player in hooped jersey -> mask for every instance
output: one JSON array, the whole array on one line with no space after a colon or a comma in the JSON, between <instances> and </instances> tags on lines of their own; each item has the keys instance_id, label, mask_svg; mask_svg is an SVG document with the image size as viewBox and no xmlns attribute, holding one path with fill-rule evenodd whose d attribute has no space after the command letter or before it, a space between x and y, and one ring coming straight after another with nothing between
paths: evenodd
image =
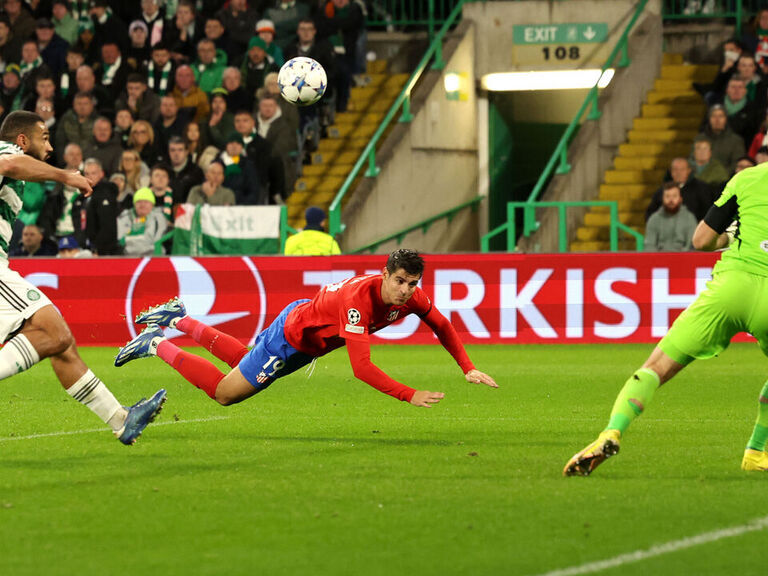
<instances>
[{"instance_id":1,"label":"player in hooped jersey","mask_svg":"<svg viewBox=\"0 0 768 576\"><path fill-rule=\"evenodd\" d=\"M285 376L333 350L346 345L355 376L384 393L417 406L429 407L443 399L444 393L414 389L394 380L371 362L369 339L371 334L412 313L417 314L437 335L441 343L457 362L468 382L498 387L493 378L475 368L465 351L457 332L418 286L424 267L423 259L414 251L401 249L391 253L382 274L358 276L325 287L311 300L298 300L288 305L268 328L259 335L254 346L250 351L237 340L188 316L182 303L177 298L137 315L136 322L149 325L118 353L115 364L120 366L136 358L157 355L195 386L224 406L237 403L263 390L278 378ZM169 326L189 335L233 369L225 375L207 360L182 350L164 338L161 326Z\"/></svg>"},{"instance_id":2,"label":"player in hooped jersey","mask_svg":"<svg viewBox=\"0 0 768 576\"><path fill-rule=\"evenodd\" d=\"M148 400L142 400L130 408L123 407L105 385L86 365L80 357L70 330L60 313L42 291L9 268L8 254L13 225L23 204L24 184L27 180L37 182L53 181L77 188L88 197L92 191L91 182L78 172L58 169L44 162L53 149L49 141L48 129L40 116L31 112L14 111L7 116L0 128L0 342L4 342L0 354L0 380L30 368L44 358L49 358L55 374L70 396L90 409L110 428L123 444L132 444L160 410L165 399L165 390L160 390Z\"/></svg>"}]
</instances>

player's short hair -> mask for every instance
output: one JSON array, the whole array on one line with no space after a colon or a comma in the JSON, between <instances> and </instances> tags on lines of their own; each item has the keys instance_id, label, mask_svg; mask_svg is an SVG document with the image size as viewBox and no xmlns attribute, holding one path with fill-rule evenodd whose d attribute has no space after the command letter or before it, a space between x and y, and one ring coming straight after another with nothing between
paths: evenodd
<instances>
[{"instance_id":1,"label":"player's short hair","mask_svg":"<svg viewBox=\"0 0 768 576\"><path fill-rule=\"evenodd\" d=\"M28 111L19 110L9 113L0 127L0 140L11 142L15 142L18 136L22 134L29 136L30 131L34 129L39 123L44 121L38 114Z\"/></svg>"},{"instance_id":2,"label":"player's short hair","mask_svg":"<svg viewBox=\"0 0 768 576\"><path fill-rule=\"evenodd\" d=\"M386 265L387 271L391 274L395 272L399 269L404 269L407 274L422 276L424 269L424 261L417 251L407 249L399 249L394 251L390 254Z\"/></svg>"}]
</instances>

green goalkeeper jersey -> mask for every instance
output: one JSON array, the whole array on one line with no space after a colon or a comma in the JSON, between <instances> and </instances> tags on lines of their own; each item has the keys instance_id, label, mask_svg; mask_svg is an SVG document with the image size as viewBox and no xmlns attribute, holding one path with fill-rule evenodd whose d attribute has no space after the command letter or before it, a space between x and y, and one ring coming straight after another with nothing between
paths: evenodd
<instances>
[{"instance_id":1,"label":"green goalkeeper jersey","mask_svg":"<svg viewBox=\"0 0 768 576\"><path fill-rule=\"evenodd\" d=\"M24 189L24 182L0 175L0 265L7 265L9 246L13 230L13 225L23 204L22 198ZM23 155L22 149L8 141L0 141L0 155Z\"/></svg>"}]
</instances>

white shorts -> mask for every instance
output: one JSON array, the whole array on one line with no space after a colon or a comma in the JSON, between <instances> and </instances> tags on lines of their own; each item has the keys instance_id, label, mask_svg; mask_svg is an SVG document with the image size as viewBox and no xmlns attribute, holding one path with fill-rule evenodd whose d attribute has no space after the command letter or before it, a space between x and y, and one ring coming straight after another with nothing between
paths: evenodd
<instances>
[{"instance_id":1,"label":"white shorts","mask_svg":"<svg viewBox=\"0 0 768 576\"><path fill-rule=\"evenodd\" d=\"M17 272L10 269L6 266L0 266L0 343L5 342L9 335L21 328L24 321L28 319L39 310L45 306L52 304L48 297L38 288L20 276Z\"/></svg>"}]
</instances>

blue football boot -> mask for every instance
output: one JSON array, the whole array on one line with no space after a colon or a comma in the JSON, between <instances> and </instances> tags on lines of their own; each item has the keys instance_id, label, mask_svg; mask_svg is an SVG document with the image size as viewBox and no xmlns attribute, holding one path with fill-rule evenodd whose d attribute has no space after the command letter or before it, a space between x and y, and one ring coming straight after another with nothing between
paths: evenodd
<instances>
[{"instance_id":1,"label":"blue football boot","mask_svg":"<svg viewBox=\"0 0 768 576\"><path fill-rule=\"evenodd\" d=\"M128 413L123 429L117 435L118 439L125 445L131 445L135 443L149 423L151 423L162 409L163 405L166 400L166 390L161 389L149 399L143 399L127 409Z\"/></svg>"},{"instance_id":2,"label":"blue football boot","mask_svg":"<svg viewBox=\"0 0 768 576\"><path fill-rule=\"evenodd\" d=\"M134 359L152 356L156 354L158 344L164 337L162 328L155 324L150 324L140 333L119 350L114 362L115 367L119 367Z\"/></svg>"},{"instance_id":3,"label":"blue football boot","mask_svg":"<svg viewBox=\"0 0 768 576\"><path fill-rule=\"evenodd\" d=\"M176 322L187 314L184 304L178 297L174 297L166 303L151 307L143 311L136 316L135 322L139 324L155 324L166 327L175 328Z\"/></svg>"}]
</instances>

